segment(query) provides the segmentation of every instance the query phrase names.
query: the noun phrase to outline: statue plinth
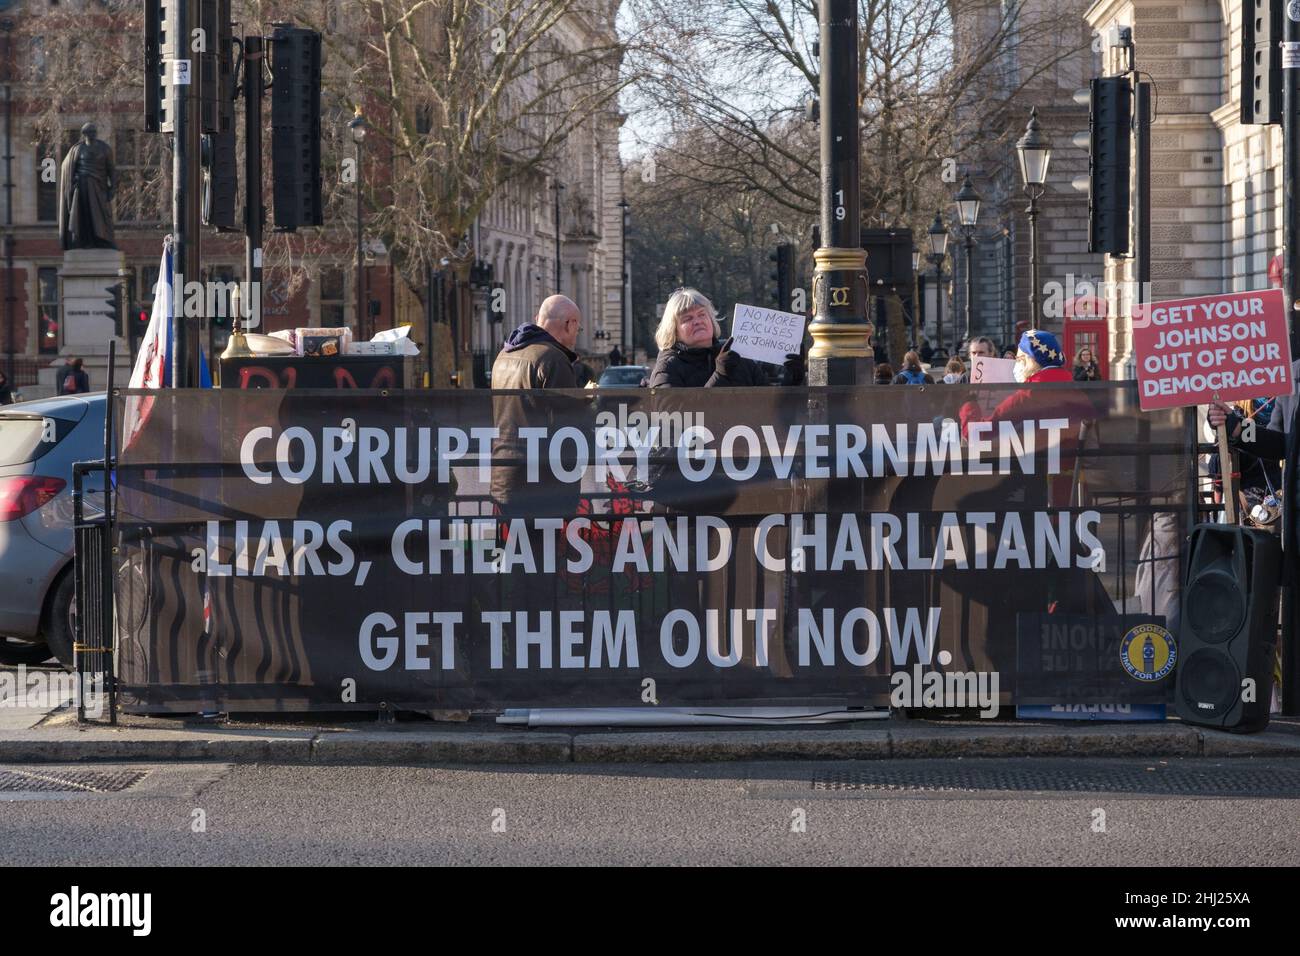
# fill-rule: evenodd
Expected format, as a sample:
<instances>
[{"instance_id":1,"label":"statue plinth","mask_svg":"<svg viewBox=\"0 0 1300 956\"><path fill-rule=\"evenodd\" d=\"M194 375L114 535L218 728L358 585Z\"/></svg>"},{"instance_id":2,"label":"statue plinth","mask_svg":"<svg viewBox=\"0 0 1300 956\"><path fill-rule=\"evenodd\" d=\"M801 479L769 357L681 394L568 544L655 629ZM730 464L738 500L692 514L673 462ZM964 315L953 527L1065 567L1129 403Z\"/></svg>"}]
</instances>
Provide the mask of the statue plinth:
<instances>
[{"instance_id":1,"label":"statue plinth","mask_svg":"<svg viewBox=\"0 0 1300 956\"><path fill-rule=\"evenodd\" d=\"M108 355L110 342L115 336L117 324L112 314L112 289L124 282L120 274L125 264L125 255L118 249L69 249L64 254L63 265L60 271L61 291L60 353L83 356ZM119 339L119 353L124 346Z\"/></svg>"}]
</instances>

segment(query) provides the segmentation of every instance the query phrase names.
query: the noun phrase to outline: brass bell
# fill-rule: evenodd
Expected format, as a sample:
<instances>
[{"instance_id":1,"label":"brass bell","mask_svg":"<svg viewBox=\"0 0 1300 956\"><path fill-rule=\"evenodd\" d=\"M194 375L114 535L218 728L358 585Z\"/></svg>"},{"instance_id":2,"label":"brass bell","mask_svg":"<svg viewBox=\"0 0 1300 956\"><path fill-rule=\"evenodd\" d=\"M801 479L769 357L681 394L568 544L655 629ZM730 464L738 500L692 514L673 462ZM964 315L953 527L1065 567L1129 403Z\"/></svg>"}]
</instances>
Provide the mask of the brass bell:
<instances>
[{"instance_id":1,"label":"brass bell","mask_svg":"<svg viewBox=\"0 0 1300 956\"><path fill-rule=\"evenodd\" d=\"M230 359L248 357L254 354L249 347L247 339L240 326L241 314L241 307L240 288L237 282L231 296L232 310L232 330L226 347L221 355L221 359Z\"/></svg>"}]
</instances>

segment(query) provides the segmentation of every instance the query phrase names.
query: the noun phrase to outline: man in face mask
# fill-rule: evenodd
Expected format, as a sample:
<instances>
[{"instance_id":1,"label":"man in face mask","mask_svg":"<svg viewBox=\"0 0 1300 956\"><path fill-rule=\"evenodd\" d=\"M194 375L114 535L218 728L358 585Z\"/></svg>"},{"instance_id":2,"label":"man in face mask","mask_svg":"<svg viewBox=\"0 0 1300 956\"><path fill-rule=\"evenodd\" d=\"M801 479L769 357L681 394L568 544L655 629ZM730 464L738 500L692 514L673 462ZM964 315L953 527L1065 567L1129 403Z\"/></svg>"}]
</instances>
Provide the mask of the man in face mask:
<instances>
[{"instance_id":1,"label":"man in face mask","mask_svg":"<svg viewBox=\"0 0 1300 956\"><path fill-rule=\"evenodd\" d=\"M1013 373L1016 381L1022 383L1045 382L1073 382L1073 375L1064 367L1065 354L1055 336L1047 331L1031 329L1024 333L1019 342Z\"/></svg>"},{"instance_id":2,"label":"man in face mask","mask_svg":"<svg viewBox=\"0 0 1300 956\"><path fill-rule=\"evenodd\" d=\"M1069 421L1062 443L1063 474L1053 483L1053 497L1057 506L1069 505L1072 493L1070 472L1073 471L1079 426L1097 414L1089 399L1077 389L1037 391L1027 387L1018 389L1001 401L991 413L985 414L975 400L964 403L959 412L962 436L966 437L969 423L974 422L1024 421L1030 419L1063 418ZM1065 354L1054 334L1046 331L1030 329L1024 333L1019 342L1013 372L1016 382L1026 385L1073 382L1072 373L1065 366Z\"/></svg>"},{"instance_id":3,"label":"man in face mask","mask_svg":"<svg viewBox=\"0 0 1300 956\"><path fill-rule=\"evenodd\" d=\"M1043 330L1032 329L1025 332L1020 339L1013 371L1015 382L1026 385L1041 383L1073 382L1072 374L1064 367L1065 354L1054 334ZM985 414L977 401L969 401L962 406L959 413L963 436L970 421L1016 421L1035 416L1034 408L1040 410L1048 405L1042 398L1035 400L1030 388L1018 389L1002 400L990 414ZM1052 405L1060 404L1067 412L1079 412L1082 408L1076 395L1058 393L1057 399L1051 400Z\"/></svg>"}]
</instances>

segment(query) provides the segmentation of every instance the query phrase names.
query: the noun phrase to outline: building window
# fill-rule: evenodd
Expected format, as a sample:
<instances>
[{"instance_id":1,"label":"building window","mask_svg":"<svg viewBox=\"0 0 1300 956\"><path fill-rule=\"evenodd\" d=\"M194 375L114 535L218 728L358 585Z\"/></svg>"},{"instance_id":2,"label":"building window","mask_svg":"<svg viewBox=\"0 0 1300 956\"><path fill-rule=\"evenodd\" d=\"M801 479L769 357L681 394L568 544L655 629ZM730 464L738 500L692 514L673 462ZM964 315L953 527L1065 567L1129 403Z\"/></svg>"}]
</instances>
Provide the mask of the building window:
<instances>
[{"instance_id":1,"label":"building window","mask_svg":"<svg viewBox=\"0 0 1300 956\"><path fill-rule=\"evenodd\" d=\"M37 146L36 155L37 185L37 222L56 222L58 217L59 194L58 189L58 165L61 161L61 157L54 156L53 151L45 144ZM51 181L47 181L47 162L50 158L54 163L54 175Z\"/></svg>"},{"instance_id":2,"label":"building window","mask_svg":"<svg viewBox=\"0 0 1300 956\"><path fill-rule=\"evenodd\" d=\"M38 340L38 354L57 354L59 347L59 280L57 267L39 267L38 272L38 313L39 317Z\"/></svg>"},{"instance_id":3,"label":"building window","mask_svg":"<svg viewBox=\"0 0 1300 956\"><path fill-rule=\"evenodd\" d=\"M39 143L36 152L37 205L37 222L57 222L59 205L59 180L61 164L68 151L80 140L80 134L78 129L63 130L61 145L53 147L48 143ZM53 175L46 180L46 168L53 169ZM52 166L47 166L47 160L52 160Z\"/></svg>"},{"instance_id":4,"label":"building window","mask_svg":"<svg viewBox=\"0 0 1300 956\"><path fill-rule=\"evenodd\" d=\"M134 129L125 128L114 131L114 162L115 168L114 201L118 222L160 222L163 218L162 186L163 180L161 136L141 135Z\"/></svg>"},{"instance_id":5,"label":"building window","mask_svg":"<svg viewBox=\"0 0 1300 956\"><path fill-rule=\"evenodd\" d=\"M319 281L320 285L319 295L320 299L320 326L330 328L344 327L346 323L345 308L345 277L343 269L333 268L321 268Z\"/></svg>"},{"instance_id":6,"label":"building window","mask_svg":"<svg viewBox=\"0 0 1300 956\"><path fill-rule=\"evenodd\" d=\"M44 36L32 36L30 43L30 69L35 80L41 82L47 79L48 60L46 46L46 40Z\"/></svg>"}]
</instances>

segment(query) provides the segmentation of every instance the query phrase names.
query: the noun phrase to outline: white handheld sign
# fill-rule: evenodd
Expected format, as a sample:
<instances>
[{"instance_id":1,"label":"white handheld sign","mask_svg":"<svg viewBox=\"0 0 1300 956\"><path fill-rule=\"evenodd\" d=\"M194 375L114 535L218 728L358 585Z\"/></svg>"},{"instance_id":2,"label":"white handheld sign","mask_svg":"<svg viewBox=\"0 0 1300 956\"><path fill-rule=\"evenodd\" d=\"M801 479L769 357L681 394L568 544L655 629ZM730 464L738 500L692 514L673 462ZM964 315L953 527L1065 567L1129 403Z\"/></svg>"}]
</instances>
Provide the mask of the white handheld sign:
<instances>
[{"instance_id":1,"label":"white handheld sign","mask_svg":"<svg viewBox=\"0 0 1300 956\"><path fill-rule=\"evenodd\" d=\"M804 333L805 316L753 306L737 304L732 325L733 351L752 360L780 365L784 363L787 355L800 352Z\"/></svg>"},{"instance_id":2,"label":"white handheld sign","mask_svg":"<svg viewBox=\"0 0 1300 956\"><path fill-rule=\"evenodd\" d=\"M971 384L1008 383L1014 382L1015 360L979 356L973 359L969 379Z\"/></svg>"}]
</instances>

